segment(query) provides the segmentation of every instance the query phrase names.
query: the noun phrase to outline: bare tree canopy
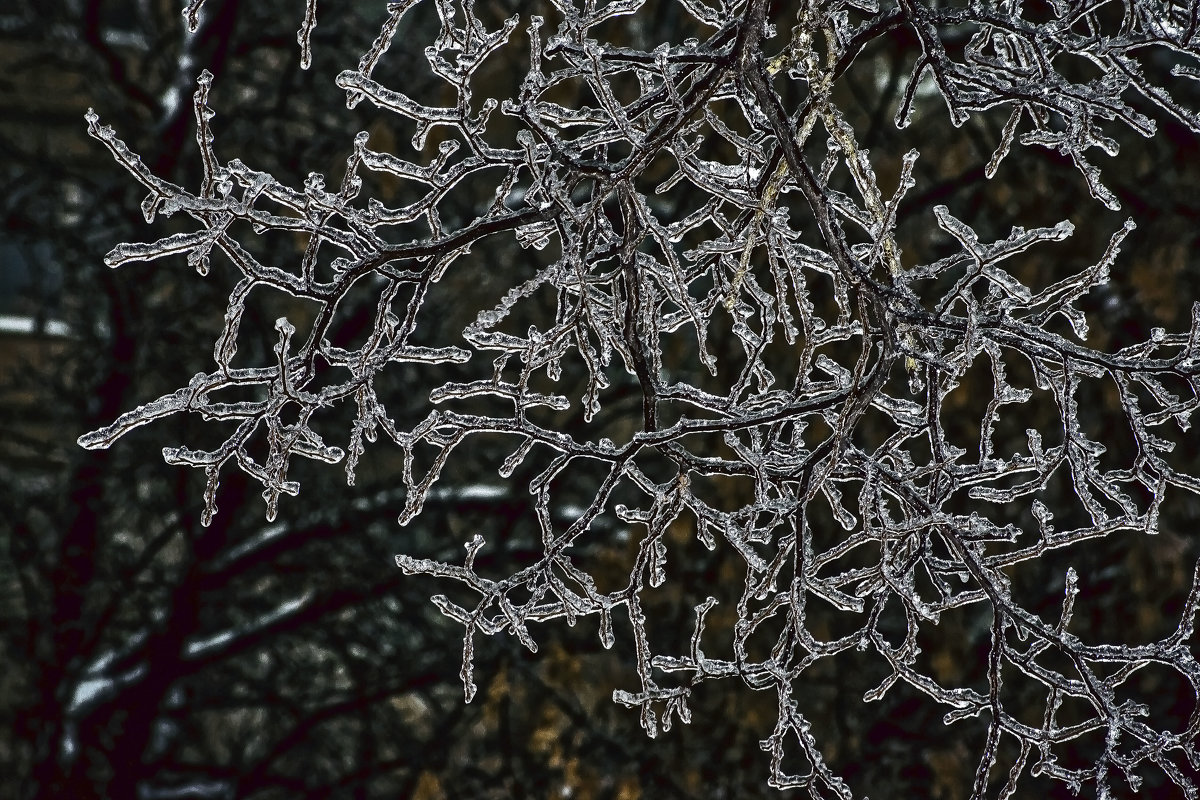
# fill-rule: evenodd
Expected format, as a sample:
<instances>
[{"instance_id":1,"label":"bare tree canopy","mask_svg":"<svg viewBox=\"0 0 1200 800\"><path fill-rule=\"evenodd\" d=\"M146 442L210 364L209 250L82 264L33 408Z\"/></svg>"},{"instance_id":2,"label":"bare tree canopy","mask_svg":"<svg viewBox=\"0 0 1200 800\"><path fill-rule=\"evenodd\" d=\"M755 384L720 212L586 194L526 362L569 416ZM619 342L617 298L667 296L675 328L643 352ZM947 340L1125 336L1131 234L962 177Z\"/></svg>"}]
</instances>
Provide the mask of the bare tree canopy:
<instances>
[{"instance_id":1,"label":"bare tree canopy","mask_svg":"<svg viewBox=\"0 0 1200 800\"><path fill-rule=\"evenodd\" d=\"M729 677L774 697L775 723L760 732L770 786L838 798L858 795L823 753L823 732L804 711L807 678L822 662L860 652L873 678L865 703L907 686L943 711L945 725L980 726L972 797L1017 797L1034 777L1107 798L1152 782L1197 797L1200 671L1194 651L1200 576L1196 571L1168 629L1111 640L1071 624L1090 576L1057 559L1115 538L1157 535L1165 509L1200 493L1189 428L1200 399L1200 302L1175 333L1158 326L1130 342L1093 332L1111 281L1146 210L1100 172L1116 158L1134 160L1161 127L1190 143L1199 132L1200 8L1173 2L942 2L845 0L776 7L765 0L549 2L506 15L501 3L404 0L379 11L379 32L357 63L335 77L348 105L373 109L333 180L316 170L296 185L221 151L220 81L205 69L192 98L200 173L188 187L162 177L91 111L87 129L148 192L140 209L162 237L112 248L109 267L175 256L229 290L209 369L79 439L84 448L108 448L135 428L176 415L198 415L212 436L162 448L166 463L201 469L206 481L203 525L218 517L221 479L238 472L261 486L268 522L300 487L297 457L344 467L347 484L388 458L404 492L399 525L414 523L428 506L499 494L528 504L521 557L498 561L483 534L394 558L403 573L442 587L431 602L463 628L461 680L468 702L476 695L475 651L481 637L506 632L537 653L542 622L580 623L632 665L612 700L636 710L649 737L692 719L692 696L707 682ZM980 669L956 682L922 654L923 638L944 619L972 611L980 628ZM1157 713L1142 677L1165 670L1194 705ZM1056 608L1032 602L1013 586L1038 563L1052 564ZM692 617L685 630L656 616L671 583ZM303 68L322 20L309 0L297 35ZM281 310L272 332L247 325L247 308L259 302ZM688 572L711 551L735 560L739 571ZM954 145L983 139L991 155L972 167ZM184 15L196 26L204 2L193 0ZM1028 165L1048 158L1055 178Z\"/></svg>"}]
</instances>

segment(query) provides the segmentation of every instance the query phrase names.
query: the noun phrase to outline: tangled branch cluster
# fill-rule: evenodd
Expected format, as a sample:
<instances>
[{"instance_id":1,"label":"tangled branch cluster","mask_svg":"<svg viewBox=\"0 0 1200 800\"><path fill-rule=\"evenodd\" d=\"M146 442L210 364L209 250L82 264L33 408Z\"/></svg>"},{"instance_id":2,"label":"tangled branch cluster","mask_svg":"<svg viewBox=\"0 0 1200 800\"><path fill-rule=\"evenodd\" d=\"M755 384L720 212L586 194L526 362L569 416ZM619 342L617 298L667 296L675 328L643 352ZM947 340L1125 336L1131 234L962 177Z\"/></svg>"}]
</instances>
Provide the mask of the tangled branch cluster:
<instances>
[{"instance_id":1,"label":"tangled branch cluster","mask_svg":"<svg viewBox=\"0 0 1200 800\"><path fill-rule=\"evenodd\" d=\"M222 469L239 468L262 484L270 519L281 495L299 491L288 470L294 455L345 465L348 479L380 431L404 453L404 525L415 519L456 452L479 441L507 443L499 476L538 464L529 488L542 555L515 573L489 578L474 568L484 540L476 535L461 563L397 556L399 567L463 585L475 604L434 597L442 612L465 627L462 679L470 700L475 637L508 632L536 651L531 623L596 616L603 645L614 644L614 615L628 617L639 685L614 691L614 701L638 709L647 734L689 719L689 690L702 681L731 677L778 696L778 722L764 740L772 785L849 798L795 699L810 665L852 648L878 653L889 673L867 701L904 682L948 708L947 723L975 716L988 720L974 796L985 795L1004 740L1016 745L1003 797L1030 771L1107 796L1115 775L1137 787L1139 768L1152 763L1194 798L1200 713L1179 730L1164 729L1120 693L1129 677L1152 662L1173 669L1200 692L1200 669L1192 650L1200 575L1173 634L1145 645L1087 644L1069 630L1078 585L1070 572L1059 619L1048 622L1012 599L1008 568L1096 537L1156 532L1160 507L1173 491L1200 493L1200 480L1170 465L1171 426L1186 432L1200 397L1200 304L1189 329L1106 353L1089 347L1081 298L1105 282L1133 221L1117 229L1095 265L1031 286L1019 279L1023 255L1072 236L1070 221L985 240L942 205L933 214L946 256L928 263L907 262L896 233L918 152L885 167L873 162L838 103L838 84L867 46L903 29L920 45L894 121L904 128L923 91L940 93L954 125L996 107L1011 114L986 174L992 176L1014 144L1050 147L1073 161L1093 198L1112 210L1120 205L1087 156L1093 147L1115 155L1114 127L1154 135L1149 106L1200 132L1200 120L1146 75L1149 59L1171 59L1178 81L1195 80L1197 9L1164 2L1050 3L1048 19L1029 21L1020 3L808 2L776 31L765 0L678 0L707 38L636 47L641 0L552 0L544 16L512 17L489 29L472 1L433 0L441 27L424 54L447 102L434 106L372 77L419 0L390 4L378 37L356 67L337 76L351 108L365 99L411 128L413 155L378 151L360 133L336 190L315 173L298 189L214 151L207 71L194 98L203 177L195 191L160 180L92 113L89 131L149 190L144 215L185 213L199 225L148 244L121 244L106 257L109 266L182 254L203 276L215 254L237 271L210 372L79 440L86 447L105 447L136 426L186 411L223 426L225 440L213 449L165 448L166 461L205 470L210 521ZM668 579L669 529L683 521L706 548L732 548L746 572L733 625L706 628L715 597L697 605L690 649L661 653L648 633L644 598ZM965 605L989 607L992 621L985 688L943 686L919 665L918 631ZM448 273L485 271L508 291L448 343L423 340L427 295ZM270 287L317 308L305 331L281 317L272 362L245 365L238 360L239 331L248 297ZM399 426L375 379L403 362L442 377L419 424ZM1103 392L1116 393L1134 444L1129 462L1113 465L1081 419L1080 403ZM640 539L625 584L605 591L576 558L615 526ZM971 450L951 443L944 422L974 364L991 372L990 394ZM329 337L350 290L368 286L376 301L369 335L356 347L335 346ZM294 264L263 264L238 237L245 227L303 237L307 245ZM1045 686L1042 723L1021 719L1005 706L1005 678L1018 672ZM507 50L519 53L529 69L513 96L497 100L480 88ZM480 253L506 236L542 259L531 277L495 264ZM1057 763L1060 745L1100 731L1103 751L1087 770ZM470 218L447 222L446 199L485 180L495 189ZM361 197L366 170L402 184L402 205ZM817 604L854 621L850 633L823 638L808 623ZM353 403L354 420L334 447L317 431L331 412ZM1043 493L1054 480L1069 480L1077 507L1050 508ZM594 423L631 393L639 402L600 437ZM1029 426L1022 448L995 433L1015 421ZM740 487L734 507L709 495L722 482ZM1057 711L1071 697L1089 713L1061 723ZM569 485L594 489L583 505L560 498ZM1099 77L1075 80L1066 65L1083 59ZM311 1L300 37L306 57L315 18ZM577 408L584 424L567 431L555 421ZM815 529L836 522L843 532L832 540Z\"/></svg>"}]
</instances>

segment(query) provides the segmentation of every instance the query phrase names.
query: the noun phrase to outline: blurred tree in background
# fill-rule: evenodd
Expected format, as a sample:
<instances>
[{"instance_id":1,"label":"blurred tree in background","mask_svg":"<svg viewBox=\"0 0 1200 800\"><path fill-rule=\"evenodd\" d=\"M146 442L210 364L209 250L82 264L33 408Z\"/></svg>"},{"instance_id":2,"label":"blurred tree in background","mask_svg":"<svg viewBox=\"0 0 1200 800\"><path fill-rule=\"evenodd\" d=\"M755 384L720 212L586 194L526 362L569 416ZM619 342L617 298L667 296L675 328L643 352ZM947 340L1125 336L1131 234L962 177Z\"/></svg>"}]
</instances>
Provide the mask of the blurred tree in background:
<instances>
[{"instance_id":1,"label":"blurred tree in background","mask_svg":"<svg viewBox=\"0 0 1200 800\"><path fill-rule=\"evenodd\" d=\"M514 440L481 436L457 452L410 525L396 526L413 499L400 449L377 442L361 453L352 489L328 466L296 459L288 474L305 488L265 523L258 482L235 469L222 474L211 525L201 525L207 487L202 471L162 469L157 455L165 442L212 449L222 442L196 414L133 430L113 449L80 450L74 440L209 369L235 275L218 262L203 281L180 259L107 268L101 259L116 243L150 240L138 209L145 193L85 131L84 111L95 106L159 177L184 187L207 180L196 146L192 96L202 67L215 75L208 98L219 151L296 188L316 169L338 187L357 131L368 131L371 151L394 154L407 147L413 126L369 102L349 110L335 78L371 46L387 14L377 3L323 11L312 33L311 68L296 70L299 3L206 2L195 34L187 34L176 4L151 1L65 3L53 11L22 0L0 14L0 174L5 184L0 268L6 289L0 433L0 596L4 600L0 710L13 735L0 741L0 794L31 798L84 797L788 797L801 792L766 788L770 756L759 747L777 721L776 697L733 680L698 684L689 702L694 723L645 740L636 713L612 703L612 691L636 681L633 625L614 614L615 648L601 646L593 619L535 626L536 655L509 639L479 638L474 656L475 700L462 703L462 632L428 603L442 583L403 575L392 559L399 552L459 564L464 543L478 533L488 542L473 564L482 573L509 575L542 559L541 520L526 488L547 465L534 457L497 476ZM1114 127L1121 155L1093 157L1122 212L1097 205L1067 152L1017 146L985 181L1009 113L984 111L953 128L937 92L914 87L912 124L899 131L892 122L924 47L913 27L887 24L869 39L832 94L884 186L896 186L904 152L920 149L894 237L908 265L952 256L954 245L931 221L942 204L987 242L1069 218L1078 229L1071 239L1024 253L1015 274L1038 288L1097 262L1127 214L1137 219L1106 282L1083 297L1091 347L1108 353L1150 339L1153 326L1183 331L1196 290L1197 137L1181 120L1156 112L1156 138ZM901 681L876 704L862 698L882 680L877 654L851 648L804 670L795 695L828 764L859 796L968 797L988 730L985 718L943 725L946 710ZM1191 583L1197 498L1174 490L1161 507L1158 536L1113 534L1007 569L1015 598L1053 624L1061 610L1065 569L1079 573L1081 593L1071 630L1088 642L1161 640L1175 628ZM696 519L685 514L663 529L671 579L642 599L653 636L684 652L704 596L718 598L709 626L732 627L746 569L744 553L699 546ZM450 343L508 291L556 257L505 236L479 241L471 269L449 269L423 300L420 342ZM986 686L992 630L976 608L953 608L921 632L922 665L944 686ZM408 13L374 80L448 107L456 97L431 71L423 49L442 28L431 2ZM631 375L615 377L594 419L577 403L548 420L566 435L627 441L643 428L644 387ZM688 13L700 4L650 2L603 30L631 54L713 35ZM625 584L645 526L608 511L591 524L599 534L574 556L608 593ZM305 337L314 307L278 290L247 299L236 344L245 363L272 364L278 318L287 316ZM970 450L995 389L987 364L969 369L942 405L946 439ZM1190 685L1171 669L1150 667L1128 684L1159 725L1184 730L1197 702ZM411 430L427 416L429 392L446 380L406 364L375 378L396 429ZM1117 394L1098 389L1080 399L1086 430L1105 433L1113 465L1129 464L1137 450ZM360 348L380 321L378 285L366 283L341 297L330 347ZM528 44L496 50L471 84L480 99L516 97L529 66ZM243 240L259 262L295 271L311 241L302 231L272 230ZM454 232L486 212L495 180L448 192L436 207L441 227ZM555 484L550 526L569 527L604 471ZM710 505L729 513L751 501L743 481L694 474ZM1025 429L1055 423L1054 408L1034 404L1027 418L997 426L996 452L1025 447ZM364 176L366 194L393 208L417 201L410 182L384 172ZM1009 712L1039 726L1046 695L1006 673ZM505 324L517 335L555 315L552 293L535 296ZM710 331L707 347L719 362L746 360L728 320ZM530 10L518 3L478 4L488 31L519 12L523 32ZM769 52L786 52L795 8L767 9L778 30ZM1173 466L1196 475L1194 435L1178 434ZM1066 768L1086 768L1097 756L1088 742L1056 752ZM779 71L778 94L789 110L804 104L807 89ZM845 634L840 616L813 611L808 624L824 639ZM613 199L599 214L623 236L633 207ZM1021 791L1071 797L1064 784L1026 774ZM823 549L834 546L841 530L828 510L813 519ZM977 28L944 29L946 48L958 58ZM1065 505L1073 484L1056 480L1039 496L1051 508ZM1038 22L1064 16L1057 6L1027 3L1024 16ZM182 215L155 221L156 236L190 232ZM1172 84L1173 99L1200 108L1198 93L1184 79ZM553 96L567 108L604 107L604 97ZM649 163L642 192L671 176L670 165ZM349 429L356 409L337 407L327 430ZM1155 80L1168 81L1173 60L1142 63ZM697 354L676 342L662 357L675 366ZM1148 792L1171 797L1162 773L1146 773ZM747 124L728 99L729 110L710 126ZM578 396L587 379L578 364L564 379ZM722 298L738 287L735 268L711 293ZM836 303L813 282L818 314ZM821 164L825 131L804 152ZM862 436L880 438L887 425L866 420ZM662 201L693 209L683 190ZM798 220L804 204L793 192L786 201ZM756 187L764 197L780 156ZM415 229L398 225L388 233L405 242ZM1074 81L1094 77L1080 58ZM514 134L496 110L499 136ZM993 796L1008 777L993 771ZM853 352L832 356L852 368Z\"/></svg>"}]
</instances>

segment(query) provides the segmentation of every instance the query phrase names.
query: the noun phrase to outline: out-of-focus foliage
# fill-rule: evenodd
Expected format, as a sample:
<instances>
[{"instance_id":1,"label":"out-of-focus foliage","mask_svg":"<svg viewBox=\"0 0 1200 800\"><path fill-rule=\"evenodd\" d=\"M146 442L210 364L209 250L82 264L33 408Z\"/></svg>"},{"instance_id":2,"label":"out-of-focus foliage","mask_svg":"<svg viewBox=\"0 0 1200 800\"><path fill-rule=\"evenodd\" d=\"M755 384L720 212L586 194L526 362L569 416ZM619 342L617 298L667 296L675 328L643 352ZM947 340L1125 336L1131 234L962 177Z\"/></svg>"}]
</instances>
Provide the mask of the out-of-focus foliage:
<instances>
[{"instance_id":1,"label":"out-of-focus foliage","mask_svg":"<svg viewBox=\"0 0 1200 800\"><path fill-rule=\"evenodd\" d=\"M932 5L835 3L783 9L760 3L461 4L429 0L347 11L249 10L209 0L191 38L159 7L138 7L130 39L114 38L94 7L29 30L48 35L141 158L91 112L88 129L149 192L140 206L157 240L114 247L105 260L125 274L75 274L106 289L68 292L72 343L55 356L73 370L57 391L92 403L62 416L98 451L61 453L62 480L19 490L30 509L7 535L29 625L5 639L27 652L16 762L34 796L595 796L757 796L771 786L821 796L965 796L1192 791L1197 776L1194 545L1181 534L1196 517L1192 416L1200 346L1187 292L1195 118L1193 15L1165 3ZM137 206L110 171L91 163L78 217L38 223L80 234L74 261L138 235L119 213ZM166 460L199 467L200 482L148 472L144 449L167 439ZM526 654L481 636L512 632ZM627 735L638 722L659 741L640 744ZM466 631L459 639L427 604L434 604ZM187 133L200 157L177 164ZM322 462L344 463L349 489Z\"/></svg>"}]
</instances>

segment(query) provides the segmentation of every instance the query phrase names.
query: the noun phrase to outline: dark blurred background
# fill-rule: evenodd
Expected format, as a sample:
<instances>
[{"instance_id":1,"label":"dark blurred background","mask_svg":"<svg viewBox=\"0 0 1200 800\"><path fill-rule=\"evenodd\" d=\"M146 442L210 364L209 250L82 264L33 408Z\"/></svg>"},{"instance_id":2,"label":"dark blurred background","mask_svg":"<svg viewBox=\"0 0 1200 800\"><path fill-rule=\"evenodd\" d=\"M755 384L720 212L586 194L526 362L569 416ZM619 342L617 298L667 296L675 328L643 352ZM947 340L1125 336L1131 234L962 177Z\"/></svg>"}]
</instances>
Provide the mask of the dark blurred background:
<instances>
[{"instance_id":1,"label":"dark blurred background","mask_svg":"<svg viewBox=\"0 0 1200 800\"><path fill-rule=\"evenodd\" d=\"M454 558L473 531L486 531L497 562L519 563L539 546L522 474L503 485L485 449L449 477L478 489L432 501L412 526L396 526L404 499L386 443L378 444L349 489L339 468L297 468L304 489L267 525L259 492L232 472L223 477L215 523L199 526L203 477L161 464L161 446L206 441L198 421L179 416L132 433L108 451L84 452L74 439L207 370L232 276L217 268L204 280L171 259L109 271L101 258L115 243L153 238L138 212L143 192L85 132L84 112L92 106L160 176L190 187L199 173L190 101L198 72L212 70L217 151L297 186L311 169L338 181L355 132L368 129L378 150L396 135L383 115L363 105L349 112L332 79L374 40L383 4L365 1L321 8L311 70L299 71L295 34L304 10L299 0L208 0L199 33L187 35L177 1L45 2L10 0L0 10L0 687L0 796L27 798L218 798L789 797L766 787L767 757L757 745L774 727L774 698L735 684L706 684L697 692L693 722L648 741L633 712L611 703L611 691L632 685L627 636L610 652L600 648L593 620L535 629L541 652L532 656L511 639L481 642L474 671L480 694L467 706L458 680L462 629L439 616L427 598L441 587L403 577L391 558L400 551ZM841 84L839 100L883 175L911 145L923 151L900 234L909 260L937 257L928 210L941 202L985 236L1071 218L1079 233L1062 246L1023 262L1030 284L1095 261L1126 213L1138 219L1108 286L1088 296L1093 346L1110 349L1143 340L1151 327L1184 328L1199 286L1197 138L1167 118L1152 142L1121 133L1122 156L1098 162L1126 211L1103 212L1070 164L1050 151L1017 149L990 183L981 178L1006 117L977 114L961 130L949 126L940 99L924 97L913 127L897 133L890 120L917 46L900 32L869 48ZM941 710L902 686L870 706L860 698L874 683L870 654L856 652L806 672L804 704L828 760L860 796L966 798L986 720L944 727ZM1013 571L1014 586L1032 609L1054 620L1068 564L1080 571L1083 590L1073 630L1091 640L1146 641L1173 629L1197 554L1195 497L1170 498L1158 537L1106 539ZM666 588L648 604L659 629L691 632L694 604L708 594L735 597L742 578L735 556L691 547ZM921 644L939 681L971 685L984 675L988 614L949 615ZM435 25L432 12L408 20L379 75L412 83L431 80L421 51ZM1133 686L1158 714L1186 719L1196 701L1184 680L1151 670ZM642 11L637 36L650 43L680 37L677 6L651 3ZM1111 428L1119 458L1122 418L1111 398L1098 394L1086 425L1098 439ZM264 298L242 323L268 352L280 301ZM450 274L447 298L505 285L500 270L492 277ZM615 535L592 555L619 575L631 544ZM969 441L991 388L985 369L978 403L966 403L960 434ZM1182 437L1174 457L1179 465L1195 464L1195 437ZM298 258L295 241L269 243L279 261ZM1029 779L1025 790L1067 797L1062 786ZM532 257L502 241L504 259ZM1173 796L1149 773L1152 796ZM424 417L422 396L403 415ZM1031 714L1045 699L1030 687ZM463 218L476 198L458 197ZM496 2L496 19L514 12Z\"/></svg>"}]
</instances>

